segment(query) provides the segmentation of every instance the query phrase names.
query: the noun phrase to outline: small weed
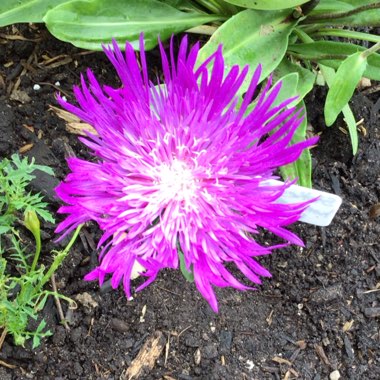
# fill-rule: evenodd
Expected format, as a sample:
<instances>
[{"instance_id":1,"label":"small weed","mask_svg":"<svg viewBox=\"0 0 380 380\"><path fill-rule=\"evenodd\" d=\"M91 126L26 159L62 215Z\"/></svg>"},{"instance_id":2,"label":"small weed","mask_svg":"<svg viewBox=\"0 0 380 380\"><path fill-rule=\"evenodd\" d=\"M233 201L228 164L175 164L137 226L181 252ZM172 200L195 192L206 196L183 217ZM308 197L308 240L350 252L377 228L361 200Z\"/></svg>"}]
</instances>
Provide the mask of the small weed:
<instances>
[{"instance_id":1,"label":"small weed","mask_svg":"<svg viewBox=\"0 0 380 380\"><path fill-rule=\"evenodd\" d=\"M54 224L54 218L47 209L48 204L44 202L42 196L28 191L27 187L35 177L32 173L37 169L52 175L53 171L48 167L35 164L33 160L29 161L14 154L11 158L0 161L0 326L3 330L0 340L0 349L6 335L9 334L13 336L15 344L24 346L26 340L32 339L33 348L38 346L42 338L52 334L50 330L46 330L46 323L43 318L33 332L28 328L30 320L38 320L38 313L43 309L49 294L73 302L68 298L55 292L45 290L43 287L66 257L79 232L79 228L76 232L67 247L61 251L53 251L53 261L50 267L46 268L38 263L41 250L40 218ZM24 227L32 233L35 243L35 249L31 250L29 245L25 244L20 235Z\"/></svg>"}]
</instances>

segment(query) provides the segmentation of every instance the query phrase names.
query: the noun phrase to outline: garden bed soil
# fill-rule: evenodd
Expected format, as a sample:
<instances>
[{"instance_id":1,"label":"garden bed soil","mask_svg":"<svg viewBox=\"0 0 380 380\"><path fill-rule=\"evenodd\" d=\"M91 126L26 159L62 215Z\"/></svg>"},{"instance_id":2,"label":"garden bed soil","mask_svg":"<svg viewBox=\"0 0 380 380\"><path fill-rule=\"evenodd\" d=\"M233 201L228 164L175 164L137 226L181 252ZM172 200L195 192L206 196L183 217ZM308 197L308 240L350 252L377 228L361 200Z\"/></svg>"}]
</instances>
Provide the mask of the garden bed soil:
<instances>
[{"instance_id":1,"label":"garden bed soil","mask_svg":"<svg viewBox=\"0 0 380 380\"><path fill-rule=\"evenodd\" d=\"M11 337L7 337L0 353L0 380L35 379L41 380L138 378L143 379L326 379L339 373L342 379L380 379L380 373L380 301L380 221L376 207L380 199L380 152L379 93L374 84L353 96L352 106L357 119L362 119L359 152L354 158L343 121L328 129L324 126L323 109L324 90L318 87L306 100L310 123L314 132L321 134L320 142L313 152L313 180L315 188L338 194L343 198L343 204L332 224L324 228L298 223L292 227L306 243L306 248L289 247L259 260L273 273L272 279L265 279L258 291L241 292L231 289L217 289L220 313L214 314L193 283L186 283L179 271L167 270L162 272L154 283L128 302L122 289L115 291L107 284L100 289L96 282L85 282L82 277L97 264L96 242L100 235L95 225L90 224L82 230L81 237L55 277L59 291L77 301L78 308L70 310L64 302L62 306L69 330L62 325L53 299L48 302L43 314L54 334L33 351L28 343L25 348L14 346ZM90 66L103 83L118 85L113 68L102 53L86 52L56 40L43 27L17 25L12 27L0 29L0 157L7 157L17 150L54 169L56 178L39 175L33 186L46 195L53 212L60 206L52 190L68 171L64 157L72 152L81 157L88 157L85 147L77 142L77 136L66 130L66 124L49 107L57 106L55 98L57 90L72 101L72 86L79 83L80 73ZM44 224L44 260L49 261L50 250L56 248L54 225ZM149 53L151 73L159 71L158 52Z\"/></svg>"}]
</instances>

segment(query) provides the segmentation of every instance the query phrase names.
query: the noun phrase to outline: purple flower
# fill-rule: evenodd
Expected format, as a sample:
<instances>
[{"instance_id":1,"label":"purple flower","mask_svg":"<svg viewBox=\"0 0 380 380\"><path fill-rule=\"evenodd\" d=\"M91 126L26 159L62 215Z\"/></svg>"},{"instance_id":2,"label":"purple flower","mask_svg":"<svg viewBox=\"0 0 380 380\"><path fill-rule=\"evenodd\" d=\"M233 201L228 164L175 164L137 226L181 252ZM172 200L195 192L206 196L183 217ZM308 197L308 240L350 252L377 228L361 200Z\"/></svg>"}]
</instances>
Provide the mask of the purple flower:
<instances>
[{"instance_id":1,"label":"purple flower","mask_svg":"<svg viewBox=\"0 0 380 380\"><path fill-rule=\"evenodd\" d=\"M272 249L292 243L302 245L302 241L284 227L297 221L308 203L286 205L275 202L291 183L278 186L266 186L264 180L276 178L273 173L277 167L296 161L304 149L316 143L316 138L293 145L289 143L301 120L299 112L287 107L294 99L289 99L277 106L273 105L280 90L280 84L270 90L270 80L256 100L254 109L247 115L247 108L252 101L260 77L261 67L257 67L241 107L237 107L238 98L236 94L247 75L248 66L240 70L237 65L226 71L221 47L197 68L198 43L189 50L186 36L180 44L177 60L174 55L171 41L169 58L160 44L164 82L158 86L149 81L143 39L140 39L140 59L137 58L131 44L126 43L125 57L115 42L104 51L116 69L123 86L117 89L99 85L92 72L87 70L88 84L81 78L81 88L75 87L74 92L79 108L59 98L60 105L94 127L97 133L80 139L92 152L95 159L91 162L77 158L67 159L71 172L55 191L66 204L58 212L68 215L55 232L69 232L85 221L95 220L104 232L100 241L100 265L86 276L87 281L97 279L102 284L107 274L112 274L112 286L116 289L122 279L126 295L130 297L130 282L133 268L139 264L145 271L140 274L148 278L137 290L141 289L154 281L161 268L179 268L179 251L183 253L187 270L193 272L195 284L214 311L218 311L217 300L212 288L229 286L242 290L253 289L239 282L224 266L231 261L253 283L260 284L260 276L270 276L269 272L256 262L255 257L271 253ZM253 239L259 232L259 226L284 239L284 244L269 247L260 245ZM207 68L211 63L213 67L210 72Z\"/></svg>"}]
</instances>

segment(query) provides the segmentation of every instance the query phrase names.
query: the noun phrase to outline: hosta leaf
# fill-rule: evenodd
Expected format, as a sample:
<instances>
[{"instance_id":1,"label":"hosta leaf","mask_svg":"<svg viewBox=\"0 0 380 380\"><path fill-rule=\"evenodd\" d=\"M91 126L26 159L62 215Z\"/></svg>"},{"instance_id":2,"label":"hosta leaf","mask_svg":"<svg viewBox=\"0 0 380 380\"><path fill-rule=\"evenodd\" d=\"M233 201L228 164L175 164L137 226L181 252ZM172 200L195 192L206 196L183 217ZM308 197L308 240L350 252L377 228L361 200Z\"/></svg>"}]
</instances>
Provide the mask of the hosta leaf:
<instances>
[{"instance_id":1,"label":"hosta leaf","mask_svg":"<svg viewBox=\"0 0 380 380\"><path fill-rule=\"evenodd\" d=\"M137 49L140 33L144 32L146 50L157 46L158 35L163 41L172 35L193 27L219 19L220 16L206 14L195 12L183 12L169 5L156 0L94 0L90 2L82 0L74 0L53 9L47 13L44 19L50 32L59 39L70 42L76 46L87 49L100 50L102 43L109 43L114 37L123 49L126 40L130 41Z\"/></svg>"},{"instance_id":2,"label":"hosta leaf","mask_svg":"<svg viewBox=\"0 0 380 380\"><path fill-rule=\"evenodd\" d=\"M60 4L69 1L67 0L1 0L0 5L0 27L16 23L42 22L42 20L47 11Z\"/></svg>"},{"instance_id":3,"label":"hosta leaf","mask_svg":"<svg viewBox=\"0 0 380 380\"><path fill-rule=\"evenodd\" d=\"M298 96L300 101L311 91L314 85L316 78L316 74L307 69L306 69L299 65L291 62L285 56L274 72L274 80L277 80L285 76L290 73L298 73L297 87L294 95Z\"/></svg>"},{"instance_id":4,"label":"hosta leaf","mask_svg":"<svg viewBox=\"0 0 380 380\"><path fill-rule=\"evenodd\" d=\"M261 80L267 77L278 65L282 59L286 51L288 43L288 38L297 22L288 18L291 10L275 12L248 10L243 11L232 17L219 28L201 50L198 59L201 62L215 51L220 44L223 44L223 53L226 66L230 67L234 65L238 65L242 67L248 64L251 67L245 83L240 90L240 94L244 93L248 86L251 77L256 67L260 64L263 66ZM242 25L244 25L244 33L242 33Z\"/></svg>"},{"instance_id":5,"label":"hosta leaf","mask_svg":"<svg viewBox=\"0 0 380 380\"><path fill-rule=\"evenodd\" d=\"M284 76L278 79L278 82L277 82L273 85L273 89L279 81L283 83L282 84L280 91L276 97L276 98L272 106L273 107L274 107L280 104L287 99L297 96L297 88L299 80L299 75L295 72L291 72L293 73L288 73ZM295 101L298 103L298 100ZM293 106L294 104L290 105Z\"/></svg>"}]
</instances>

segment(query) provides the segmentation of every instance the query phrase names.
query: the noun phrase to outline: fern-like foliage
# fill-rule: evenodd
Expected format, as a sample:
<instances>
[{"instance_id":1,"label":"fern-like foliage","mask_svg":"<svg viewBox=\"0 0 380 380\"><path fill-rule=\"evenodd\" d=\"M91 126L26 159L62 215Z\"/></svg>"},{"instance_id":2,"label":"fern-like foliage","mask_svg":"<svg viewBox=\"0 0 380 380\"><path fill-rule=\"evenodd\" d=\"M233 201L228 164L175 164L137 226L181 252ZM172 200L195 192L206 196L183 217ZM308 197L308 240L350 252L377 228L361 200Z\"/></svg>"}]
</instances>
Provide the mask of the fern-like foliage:
<instances>
[{"instance_id":1,"label":"fern-like foliage","mask_svg":"<svg viewBox=\"0 0 380 380\"><path fill-rule=\"evenodd\" d=\"M34 158L29 162L27 158L21 158L15 153L10 159L3 159L0 163L0 234L8 232L12 227L13 224L17 219L16 211L21 211L25 212L29 211L33 211L43 219L54 224L54 217L46 210L47 203L43 201L41 194L33 194L27 190L27 187L34 178L33 171L39 170L51 175L54 174L52 169L46 166L34 164Z\"/></svg>"},{"instance_id":2,"label":"fern-like foliage","mask_svg":"<svg viewBox=\"0 0 380 380\"><path fill-rule=\"evenodd\" d=\"M17 221L28 227L22 214L35 216L39 229L38 215L44 220L54 223L54 219L47 209L47 205L40 194L34 194L27 190L30 181L36 177L32 173L37 170L53 175L53 171L48 167L35 164L33 159L29 162L27 158L21 158L15 154L11 158L0 161L0 328L13 337L16 345L23 345L27 339L33 338L33 347L39 346L41 337L51 335L51 331L45 331L46 322L41 320L35 331L30 331L28 327L30 320L38 320L38 313L43 308L48 296L53 293L43 289L43 285L47 280L44 266L37 266L32 263L38 260L40 249L40 234L38 229L35 236L36 248L35 252L29 252L30 248L24 244L15 225Z\"/></svg>"}]
</instances>

